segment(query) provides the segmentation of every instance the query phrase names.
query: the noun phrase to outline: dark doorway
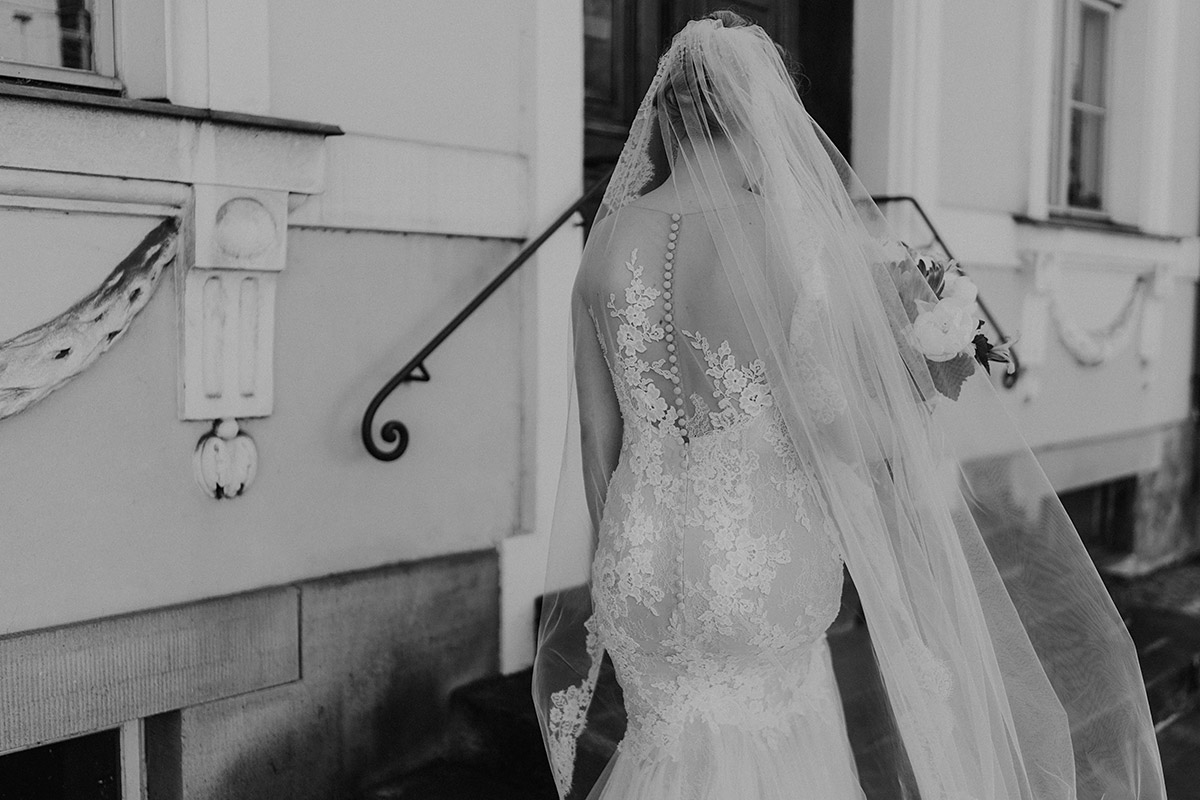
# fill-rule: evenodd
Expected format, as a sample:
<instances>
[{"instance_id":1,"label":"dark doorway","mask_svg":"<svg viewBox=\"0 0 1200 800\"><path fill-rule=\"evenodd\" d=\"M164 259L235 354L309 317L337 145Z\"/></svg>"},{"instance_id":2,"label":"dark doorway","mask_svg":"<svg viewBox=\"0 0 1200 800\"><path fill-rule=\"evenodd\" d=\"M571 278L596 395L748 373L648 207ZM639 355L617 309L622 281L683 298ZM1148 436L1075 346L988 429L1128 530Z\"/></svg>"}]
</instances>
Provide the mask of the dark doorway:
<instances>
[{"instance_id":1,"label":"dark doorway","mask_svg":"<svg viewBox=\"0 0 1200 800\"><path fill-rule=\"evenodd\" d=\"M738 2L715 2L711 0L584 0L585 106L584 178L586 186L606 173L617 158L638 105L655 72L658 57L670 42L670 37L688 21L717 9L730 8L754 20L793 55L800 69L798 88L808 111L846 157L851 158L850 143L853 9L852 0L742 0ZM596 207L584 211L590 221Z\"/></svg>"}]
</instances>

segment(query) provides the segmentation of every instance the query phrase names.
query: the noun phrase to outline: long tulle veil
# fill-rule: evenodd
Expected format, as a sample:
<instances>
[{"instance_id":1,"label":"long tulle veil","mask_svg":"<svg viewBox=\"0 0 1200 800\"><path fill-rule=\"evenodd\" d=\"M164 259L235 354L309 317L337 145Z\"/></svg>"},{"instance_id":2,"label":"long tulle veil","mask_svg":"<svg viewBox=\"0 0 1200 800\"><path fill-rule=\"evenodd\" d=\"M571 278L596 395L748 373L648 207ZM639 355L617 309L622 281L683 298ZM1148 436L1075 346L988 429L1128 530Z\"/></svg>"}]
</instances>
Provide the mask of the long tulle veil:
<instances>
[{"instance_id":1,"label":"long tulle veil","mask_svg":"<svg viewBox=\"0 0 1200 800\"><path fill-rule=\"evenodd\" d=\"M968 378L957 401L938 396L925 359L912 343L912 298L936 299L850 168L806 113L774 43L758 26L727 27L712 19L690 23L674 38L639 109L584 255L585 263L619 224L622 208L676 173L701 186L705 223L713 237L743 325L751 334L791 440L812 469L861 602L885 699L882 715L898 748L897 793L926 800L1162 800L1165 794L1157 748L1133 644L1053 489L999 401L989 376L981 368ZM593 696L604 651L587 629L592 610L588 589L559 590L589 582L588 561L607 487L603 456L582 443L573 417L558 502L535 667L534 696L561 795L593 795L605 777L577 769L577 742L605 700ZM748 187L763 209L768 258L758 258L733 208ZM717 166L729 147L735 150L748 184L739 187ZM581 370L576 392L594 391ZM575 337L595 334L579 326Z\"/></svg>"}]
</instances>

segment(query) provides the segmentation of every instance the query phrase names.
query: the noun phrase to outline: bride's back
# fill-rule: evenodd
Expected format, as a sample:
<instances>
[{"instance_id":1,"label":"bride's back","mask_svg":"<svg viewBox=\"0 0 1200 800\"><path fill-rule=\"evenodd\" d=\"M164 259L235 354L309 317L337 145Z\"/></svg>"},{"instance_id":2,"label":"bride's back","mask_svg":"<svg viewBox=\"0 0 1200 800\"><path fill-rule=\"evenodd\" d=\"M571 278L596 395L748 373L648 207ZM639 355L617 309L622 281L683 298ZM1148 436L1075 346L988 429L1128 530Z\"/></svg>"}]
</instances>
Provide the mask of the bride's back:
<instances>
[{"instance_id":1,"label":"bride's back","mask_svg":"<svg viewBox=\"0 0 1200 800\"><path fill-rule=\"evenodd\" d=\"M576 285L577 302L585 307L605 352L627 424L630 414L657 427L671 424L687 437L729 427L769 405L764 370L729 282L723 251L733 246L720 231L736 228L737 263L750 266L761 264L767 249L762 210L756 195L745 192L735 206L708 211L684 198L647 196L602 220L593 230ZM715 237L710 223L714 213L723 221Z\"/></svg>"}]
</instances>

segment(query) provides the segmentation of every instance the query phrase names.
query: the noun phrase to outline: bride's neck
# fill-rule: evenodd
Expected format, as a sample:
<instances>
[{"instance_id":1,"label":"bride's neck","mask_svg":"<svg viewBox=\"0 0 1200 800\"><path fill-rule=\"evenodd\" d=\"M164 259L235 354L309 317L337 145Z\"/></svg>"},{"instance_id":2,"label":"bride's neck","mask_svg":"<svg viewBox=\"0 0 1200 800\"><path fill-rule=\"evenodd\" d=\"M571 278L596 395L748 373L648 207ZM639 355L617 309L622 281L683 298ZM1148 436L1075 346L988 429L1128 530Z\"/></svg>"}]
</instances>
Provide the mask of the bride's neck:
<instances>
[{"instance_id":1,"label":"bride's neck","mask_svg":"<svg viewBox=\"0 0 1200 800\"><path fill-rule=\"evenodd\" d=\"M724 181L731 189L746 186L747 176L737 152L732 143L725 136L706 141L698 149L691 140L685 140L681 143L673 161L670 181L679 192L694 192L704 180L712 175L713 171L719 172Z\"/></svg>"}]
</instances>

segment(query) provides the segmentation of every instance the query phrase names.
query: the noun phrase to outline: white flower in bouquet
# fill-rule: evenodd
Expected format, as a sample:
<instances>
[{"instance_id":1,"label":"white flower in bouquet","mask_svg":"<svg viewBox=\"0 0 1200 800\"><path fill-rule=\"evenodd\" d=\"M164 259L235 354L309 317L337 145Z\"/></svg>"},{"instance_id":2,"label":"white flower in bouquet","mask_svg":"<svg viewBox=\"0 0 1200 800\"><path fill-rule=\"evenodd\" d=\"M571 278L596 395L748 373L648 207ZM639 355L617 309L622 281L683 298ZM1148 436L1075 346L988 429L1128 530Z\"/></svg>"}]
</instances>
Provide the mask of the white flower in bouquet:
<instances>
[{"instance_id":1,"label":"white flower in bouquet","mask_svg":"<svg viewBox=\"0 0 1200 800\"><path fill-rule=\"evenodd\" d=\"M921 300L916 301L919 312L913 323L913 335L919 349L930 361L939 362L949 361L961 354L974 355L974 341L980 322L976 302L978 291L973 282L959 273L946 273L942 296L936 304Z\"/></svg>"},{"instance_id":2,"label":"white flower in bouquet","mask_svg":"<svg viewBox=\"0 0 1200 800\"><path fill-rule=\"evenodd\" d=\"M973 307L978 297L978 290L974 283L963 274L956 272L948 272L944 278L943 288L941 299L963 305Z\"/></svg>"}]
</instances>

